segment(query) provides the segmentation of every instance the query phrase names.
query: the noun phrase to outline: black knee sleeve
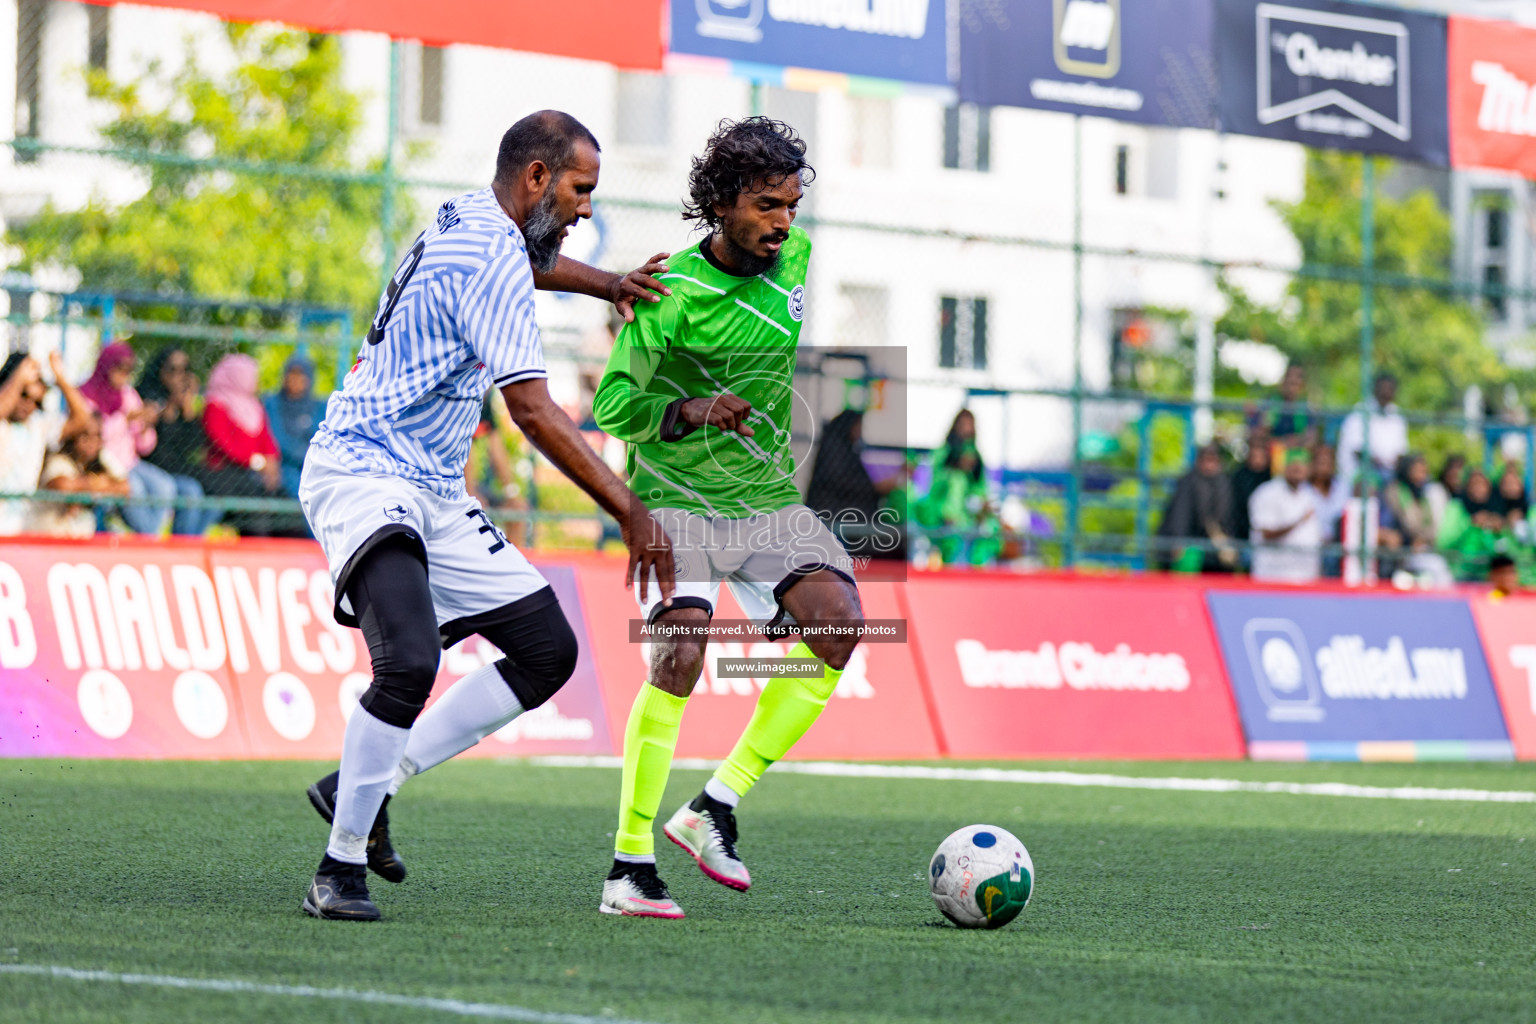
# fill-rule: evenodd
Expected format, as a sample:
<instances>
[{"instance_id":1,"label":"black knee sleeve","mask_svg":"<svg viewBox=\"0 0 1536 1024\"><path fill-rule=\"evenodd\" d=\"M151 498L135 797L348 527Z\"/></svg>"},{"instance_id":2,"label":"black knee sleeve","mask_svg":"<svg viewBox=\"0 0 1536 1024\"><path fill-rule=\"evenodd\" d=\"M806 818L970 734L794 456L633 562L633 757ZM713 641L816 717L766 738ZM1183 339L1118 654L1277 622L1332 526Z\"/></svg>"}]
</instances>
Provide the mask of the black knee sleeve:
<instances>
[{"instance_id":1,"label":"black knee sleeve","mask_svg":"<svg viewBox=\"0 0 1536 1024\"><path fill-rule=\"evenodd\" d=\"M483 624L477 631L505 654L495 665L525 711L543 704L561 688L574 672L579 652L577 640L557 600L550 590L551 600L531 611Z\"/></svg>"},{"instance_id":2,"label":"black knee sleeve","mask_svg":"<svg viewBox=\"0 0 1536 1024\"><path fill-rule=\"evenodd\" d=\"M371 653L373 681L358 703L380 721L402 728L410 728L431 694L440 658L439 638L426 568L417 545L390 539L373 548L352 571L347 581L347 593Z\"/></svg>"}]
</instances>

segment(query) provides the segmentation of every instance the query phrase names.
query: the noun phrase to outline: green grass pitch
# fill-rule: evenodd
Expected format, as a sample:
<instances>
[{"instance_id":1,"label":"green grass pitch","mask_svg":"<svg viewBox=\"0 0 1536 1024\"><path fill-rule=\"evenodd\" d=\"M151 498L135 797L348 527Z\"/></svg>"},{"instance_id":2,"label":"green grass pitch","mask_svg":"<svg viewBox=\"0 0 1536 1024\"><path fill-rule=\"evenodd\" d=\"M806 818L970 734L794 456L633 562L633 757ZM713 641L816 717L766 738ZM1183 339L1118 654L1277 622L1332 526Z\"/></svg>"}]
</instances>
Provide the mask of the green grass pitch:
<instances>
[{"instance_id":1,"label":"green grass pitch","mask_svg":"<svg viewBox=\"0 0 1536 1024\"><path fill-rule=\"evenodd\" d=\"M1219 1021L1536 1021L1536 805L1122 790L994 783L769 776L741 808L742 848L756 884L743 895L709 882L670 843L658 842L661 871L690 918L679 922L613 918L596 912L613 829L616 770L482 762L450 763L413 782L392 807L397 843L412 872L404 886L371 883L387 920L373 925L312 921L298 907L327 833L302 792L327 767L311 763L152 763L17 761L0 764L0 963L374 991L650 1022L800 1022ZM0 1020L15 1021L443 1021L467 1019L436 1010L270 994L208 992L0 972ZM964 932L942 923L925 889L926 858L951 829L978 821L1010 828L1028 844L1039 874L1035 900L1012 925L998 932ZM1523 765L1060 765L1133 774L1536 790L1536 767ZM662 816L697 790L704 774L675 771Z\"/></svg>"}]
</instances>

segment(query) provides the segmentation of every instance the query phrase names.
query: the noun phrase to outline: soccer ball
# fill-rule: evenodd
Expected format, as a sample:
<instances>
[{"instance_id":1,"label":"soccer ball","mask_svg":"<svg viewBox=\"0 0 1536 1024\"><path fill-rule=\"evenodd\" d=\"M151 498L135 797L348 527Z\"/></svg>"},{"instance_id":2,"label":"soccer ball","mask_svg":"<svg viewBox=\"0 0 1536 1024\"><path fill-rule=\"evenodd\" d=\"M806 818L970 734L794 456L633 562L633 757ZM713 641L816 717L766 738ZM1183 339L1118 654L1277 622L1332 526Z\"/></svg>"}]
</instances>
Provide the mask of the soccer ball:
<instances>
[{"instance_id":1,"label":"soccer ball","mask_svg":"<svg viewBox=\"0 0 1536 1024\"><path fill-rule=\"evenodd\" d=\"M958 829L941 843L930 862L929 873L931 892L937 908L950 921L961 928L999 928L1013 920L1027 905L1034 887L1034 869L1030 855L1022 842L1006 830L991 825L977 824Z\"/></svg>"}]
</instances>

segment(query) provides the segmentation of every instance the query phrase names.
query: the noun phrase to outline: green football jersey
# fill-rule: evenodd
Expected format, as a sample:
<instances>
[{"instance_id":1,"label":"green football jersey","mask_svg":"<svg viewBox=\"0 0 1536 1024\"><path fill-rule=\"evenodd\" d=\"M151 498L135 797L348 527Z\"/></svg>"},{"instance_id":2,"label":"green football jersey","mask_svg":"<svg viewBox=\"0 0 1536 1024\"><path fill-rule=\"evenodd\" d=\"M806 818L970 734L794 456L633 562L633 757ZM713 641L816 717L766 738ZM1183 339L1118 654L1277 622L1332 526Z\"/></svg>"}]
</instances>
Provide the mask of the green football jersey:
<instances>
[{"instance_id":1,"label":"green football jersey","mask_svg":"<svg viewBox=\"0 0 1536 1024\"><path fill-rule=\"evenodd\" d=\"M671 257L668 272L659 276L673 292L658 303L636 303L634 321L621 329L594 399L593 416L601 430L628 443L627 464L630 488L648 505L737 518L776 510L802 501L794 482L795 465L790 443L795 355L805 309L805 287L811 244L805 231L792 227L771 274L743 278L714 265L697 244ZM727 392L750 402L752 438L713 427L694 428L679 418L682 402Z\"/></svg>"}]
</instances>

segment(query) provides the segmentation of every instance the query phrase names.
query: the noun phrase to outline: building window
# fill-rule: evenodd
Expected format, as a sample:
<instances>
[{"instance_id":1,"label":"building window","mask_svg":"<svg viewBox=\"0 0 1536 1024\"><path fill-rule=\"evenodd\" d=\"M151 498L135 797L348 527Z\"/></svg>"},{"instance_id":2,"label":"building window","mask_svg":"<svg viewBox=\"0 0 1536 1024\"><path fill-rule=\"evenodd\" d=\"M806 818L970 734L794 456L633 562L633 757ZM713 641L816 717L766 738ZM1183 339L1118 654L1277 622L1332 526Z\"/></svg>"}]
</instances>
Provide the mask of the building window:
<instances>
[{"instance_id":1,"label":"building window","mask_svg":"<svg viewBox=\"0 0 1536 1024\"><path fill-rule=\"evenodd\" d=\"M88 43L87 62L89 69L103 71L107 70L110 26L112 8L92 4L86 6Z\"/></svg>"},{"instance_id":2,"label":"building window","mask_svg":"<svg viewBox=\"0 0 1536 1024\"><path fill-rule=\"evenodd\" d=\"M990 170L990 108L973 104L962 104L944 109L944 168L985 172Z\"/></svg>"},{"instance_id":3,"label":"building window","mask_svg":"<svg viewBox=\"0 0 1536 1024\"><path fill-rule=\"evenodd\" d=\"M619 144L658 147L666 146L670 139L670 95L669 80L664 75L627 72L620 71L617 76L616 91L616 138Z\"/></svg>"},{"instance_id":4,"label":"building window","mask_svg":"<svg viewBox=\"0 0 1536 1024\"><path fill-rule=\"evenodd\" d=\"M423 45L420 50L419 67L418 123L425 126L441 126L443 122L444 104L444 86L446 55L446 48Z\"/></svg>"},{"instance_id":5,"label":"building window","mask_svg":"<svg viewBox=\"0 0 1536 1024\"><path fill-rule=\"evenodd\" d=\"M1150 199L1175 200L1178 196L1179 133L1177 129L1148 128L1145 193Z\"/></svg>"},{"instance_id":6,"label":"building window","mask_svg":"<svg viewBox=\"0 0 1536 1024\"><path fill-rule=\"evenodd\" d=\"M983 370L987 368L987 299L979 297L961 297L943 296L940 301L940 341L939 364L943 368Z\"/></svg>"},{"instance_id":7,"label":"building window","mask_svg":"<svg viewBox=\"0 0 1536 1024\"><path fill-rule=\"evenodd\" d=\"M1507 310L1506 296L1503 289L1505 285L1504 268L1496 264L1490 264L1483 267L1483 279L1485 308L1490 319L1501 322L1506 318Z\"/></svg>"},{"instance_id":8,"label":"building window","mask_svg":"<svg viewBox=\"0 0 1536 1024\"><path fill-rule=\"evenodd\" d=\"M892 161L893 109L892 100L872 97L849 97L850 139L849 162L853 167L880 169L890 168Z\"/></svg>"},{"instance_id":9,"label":"building window","mask_svg":"<svg viewBox=\"0 0 1536 1024\"><path fill-rule=\"evenodd\" d=\"M1114 170L1115 194L1120 195L1129 195L1130 173L1130 150L1128 145L1116 145Z\"/></svg>"},{"instance_id":10,"label":"building window","mask_svg":"<svg viewBox=\"0 0 1536 1024\"><path fill-rule=\"evenodd\" d=\"M49 7L47 0L19 0L17 42L15 136L19 138L38 138L40 134L41 92L41 66L45 30ZM16 155L17 162L33 162L37 156L36 152L18 151Z\"/></svg>"},{"instance_id":11,"label":"building window","mask_svg":"<svg viewBox=\"0 0 1536 1024\"><path fill-rule=\"evenodd\" d=\"M1507 223L1507 211L1502 205L1497 206L1489 206L1485 211L1485 248L1492 250L1502 250L1506 243Z\"/></svg>"}]
</instances>

